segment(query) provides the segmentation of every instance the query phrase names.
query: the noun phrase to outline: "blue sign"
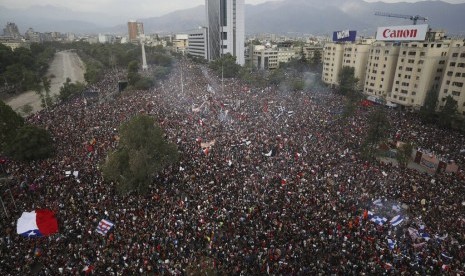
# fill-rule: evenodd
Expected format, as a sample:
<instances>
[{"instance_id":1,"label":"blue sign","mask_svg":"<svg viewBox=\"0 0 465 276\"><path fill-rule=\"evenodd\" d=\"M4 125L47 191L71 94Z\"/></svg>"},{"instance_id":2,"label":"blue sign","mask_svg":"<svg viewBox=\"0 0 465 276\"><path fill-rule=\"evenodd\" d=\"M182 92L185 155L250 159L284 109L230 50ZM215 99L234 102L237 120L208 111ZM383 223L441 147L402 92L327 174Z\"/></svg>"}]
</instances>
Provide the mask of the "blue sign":
<instances>
[{"instance_id":1,"label":"blue sign","mask_svg":"<svg viewBox=\"0 0 465 276\"><path fill-rule=\"evenodd\" d=\"M342 30L344 31L335 31L333 34L333 41L336 42L349 41L354 42L356 39L356 31Z\"/></svg>"}]
</instances>

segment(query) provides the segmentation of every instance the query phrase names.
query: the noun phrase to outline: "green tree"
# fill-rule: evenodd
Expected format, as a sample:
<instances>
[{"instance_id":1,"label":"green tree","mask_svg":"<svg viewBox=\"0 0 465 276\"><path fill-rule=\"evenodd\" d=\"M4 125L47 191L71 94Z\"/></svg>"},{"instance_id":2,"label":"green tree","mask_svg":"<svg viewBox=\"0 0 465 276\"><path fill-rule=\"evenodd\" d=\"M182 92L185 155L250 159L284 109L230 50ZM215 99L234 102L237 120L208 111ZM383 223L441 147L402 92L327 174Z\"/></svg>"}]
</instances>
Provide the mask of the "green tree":
<instances>
[{"instance_id":1,"label":"green tree","mask_svg":"<svg viewBox=\"0 0 465 276\"><path fill-rule=\"evenodd\" d=\"M449 128L451 127L457 115L458 111L457 112L458 106L457 101L453 99L453 97L449 95L446 98L444 107L441 110L438 115L439 123L441 126Z\"/></svg>"},{"instance_id":2,"label":"green tree","mask_svg":"<svg viewBox=\"0 0 465 276\"><path fill-rule=\"evenodd\" d=\"M176 145L165 140L163 133L160 127L156 125L154 118L146 115L138 115L120 127L120 142L117 150L110 154L102 168L102 172L105 178L117 183L117 190L123 194L133 191L140 193L146 192L149 188L153 181L153 176L169 165L175 163L179 159L179 155Z\"/></svg>"},{"instance_id":3,"label":"green tree","mask_svg":"<svg viewBox=\"0 0 465 276\"><path fill-rule=\"evenodd\" d=\"M134 88L140 90L147 90L154 86L154 81L150 78L146 77L142 77L134 84Z\"/></svg>"},{"instance_id":4,"label":"green tree","mask_svg":"<svg viewBox=\"0 0 465 276\"><path fill-rule=\"evenodd\" d=\"M3 151L7 143L11 141L14 137L17 129L24 125L24 119L14 111L11 107L7 105L2 101L0 99L0 152L4 152Z\"/></svg>"},{"instance_id":5,"label":"green tree","mask_svg":"<svg viewBox=\"0 0 465 276\"><path fill-rule=\"evenodd\" d=\"M295 78L290 81L292 90L295 91L300 91L304 89L305 85L305 81L299 78Z\"/></svg>"},{"instance_id":6,"label":"green tree","mask_svg":"<svg viewBox=\"0 0 465 276\"><path fill-rule=\"evenodd\" d=\"M411 158L411 157L414 147L412 143L406 143L397 148L397 153L396 158L400 167L405 168L407 168L409 162Z\"/></svg>"},{"instance_id":7,"label":"green tree","mask_svg":"<svg viewBox=\"0 0 465 276\"><path fill-rule=\"evenodd\" d=\"M213 70L217 72L217 74L221 76L221 75L225 78L230 78L237 77L239 74L241 67L241 66L236 63L236 57L232 56L229 52L222 57L214 61L210 62L209 66Z\"/></svg>"},{"instance_id":8,"label":"green tree","mask_svg":"<svg viewBox=\"0 0 465 276\"><path fill-rule=\"evenodd\" d=\"M139 66L137 61L133 61L128 64L128 83L131 85L135 85L141 78L140 74L138 72Z\"/></svg>"},{"instance_id":9,"label":"green tree","mask_svg":"<svg viewBox=\"0 0 465 276\"><path fill-rule=\"evenodd\" d=\"M352 67L344 66L339 74L339 93L343 95L349 96L354 93L355 90L356 92L356 88L358 81L358 80L355 76L355 69Z\"/></svg>"},{"instance_id":10,"label":"green tree","mask_svg":"<svg viewBox=\"0 0 465 276\"><path fill-rule=\"evenodd\" d=\"M49 157L53 155L54 150L53 145L53 141L49 133L44 129L29 125L25 125L17 130L13 139L6 145L6 149L5 151L8 156L16 160L24 161L28 161L44 159Z\"/></svg>"},{"instance_id":11,"label":"green tree","mask_svg":"<svg viewBox=\"0 0 465 276\"><path fill-rule=\"evenodd\" d=\"M321 64L321 61L322 55L320 50L315 50L313 55L311 59L310 60L310 64L311 62L312 66L317 66Z\"/></svg>"},{"instance_id":12,"label":"green tree","mask_svg":"<svg viewBox=\"0 0 465 276\"><path fill-rule=\"evenodd\" d=\"M368 128L366 137L364 142L363 149L363 155L367 158L373 158L375 155L377 150L380 143L387 140L391 126L389 121L384 110L379 108L374 111L370 115L368 119Z\"/></svg>"},{"instance_id":13,"label":"green tree","mask_svg":"<svg viewBox=\"0 0 465 276\"><path fill-rule=\"evenodd\" d=\"M278 85L282 83L285 79L286 78L284 70L280 68L274 70L269 73L268 80L269 84L274 85Z\"/></svg>"},{"instance_id":14,"label":"green tree","mask_svg":"<svg viewBox=\"0 0 465 276\"><path fill-rule=\"evenodd\" d=\"M94 84L101 80L102 79L104 74L103 70L103 66L99 63L94 61L87 61L86 63L85 61L86 69L86 70L84 74L84 78L86 82L90 84Z\"/></svg>"},{"instance_id":15,"label":"green tree","mask_svg":"<svg viewBox=\"0 0 465 276\"><path fill-rule=\"evenodd\" d=\"M79 82L76 83L72 83L70 78L67 78L66 81L60 89L59 98L61 101L65 101L72 97L72 96L76 95L80 93L85 89L85 85Z\"/></svg>"},{"instance_id":16,"label":"green tree","mask_svg":"<svg viewBox=\"0 0 465 276\"><path fill-rule=\"evenodd\" d=\"M423 105L420 109L419 113L421 120L425 123L433 123L435 119L436 110L438 101L438 97L439 93L438 90L434 89L435 90L430 90L426 95L426 97Z\"/></svg>"},{"instance_id":17,"label":"green tree","mask_svg":"<svg viewBox=\"0 0 465 276\"><path fill-rule=\"evenodd\" d=\"M52 105L53 103L52 97L50 96L51 80L44 76L41 80L41 84L36 84L35 88L34 89L41 99L41 105L47 109L48 109L49 105Z\"/></svg>"}]
</instances>

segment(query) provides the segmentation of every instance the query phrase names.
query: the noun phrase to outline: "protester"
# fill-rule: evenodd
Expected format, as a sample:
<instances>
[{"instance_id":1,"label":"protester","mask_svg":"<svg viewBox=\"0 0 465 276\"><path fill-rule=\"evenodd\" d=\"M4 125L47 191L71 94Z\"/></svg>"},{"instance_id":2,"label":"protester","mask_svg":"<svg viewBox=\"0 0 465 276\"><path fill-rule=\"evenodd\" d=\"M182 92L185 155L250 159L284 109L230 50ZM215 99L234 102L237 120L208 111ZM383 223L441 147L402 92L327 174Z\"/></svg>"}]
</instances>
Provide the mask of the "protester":
<instances>
[{"instance_id":1,"label":"protester","mask_svg":"<svg viewBox=\"0 0 465 276\"><path fill-rule=\"evenodd\" d=\"M368 127L367 115L376 107L360 108L349 118L342 117L344 102L342 97L323 87L307 89L302 92L291 92L279 87L258 88L245 86L239 80L225 80L223 89L214 74L200 65L184 61L181 74L179 63L167 79L151 90L115 93L118 80L124 76L124 71L108 73L102 82L91 88L101 94L95 103L78 98L27 118L30 123L47 128L52 133L57 149L56 157L47 160L28 163L8 162L4 167L13 180L10 187L15 202L2 195L10 216L1 220L0 271L1 275L26 275L37 272L41 275L74 275L82 273L101 275L168 274L180 275L211 269L222 275L243 274L321 275L414 274L436 275L443 273L463 274L465 261L464 173L431 175L412 169L404 169L377 161L365 162L359 153ZM176 143L181 154L180 162L155 176L151 192L145 195L117 195L114 184L103 179L99 167L109 152L118 146L118 127L138 113L146 113L156 118L170 140ZM465 143L465 137L421 124L412 114L389 109L388 114L393 127L392 134L454 160L463 170L465 157L460 151ZM16 234L16 220L22 212L40 208L54 209L59 222L59 233L48 238L28 239ZM404 220L395 227L390 223L380 225L372 221L373 211L387 217L400 214ZM103 218L115 224L104 236L95 230ZM181 90L181 75L185 85Z\"/></svg>"}]
</instances>

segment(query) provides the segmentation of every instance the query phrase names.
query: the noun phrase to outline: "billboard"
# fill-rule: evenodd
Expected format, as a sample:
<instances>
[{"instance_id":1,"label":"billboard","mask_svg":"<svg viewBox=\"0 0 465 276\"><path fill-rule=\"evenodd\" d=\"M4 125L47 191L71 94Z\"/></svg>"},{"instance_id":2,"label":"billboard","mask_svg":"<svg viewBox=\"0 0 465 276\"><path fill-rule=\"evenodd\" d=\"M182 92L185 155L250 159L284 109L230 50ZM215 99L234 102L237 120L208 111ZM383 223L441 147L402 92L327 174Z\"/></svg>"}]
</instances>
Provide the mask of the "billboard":
<instances>
[{"instance_id":1,"label":"billboard","mask_svg":"<svg viewBox=\"0 0 465 276\"><path fill-rule=\"evenodd\" d=\"M342 31L337 31L333 32L333 40L334 42L338 42L347 41L354 42L356 38L356 31L344 30Z\"/></svg>"},{"instance_id":2,"label":"billboard","mask_svg":"<svg viewBox=\"0 0 465 276\"><path fill-rule=\"evenodd\" d=\"M376 35L376 40L381 41L421 41L425 40L428 29L427 23L422 25L414 25L396 26L382 27L378 27Z\"/></svg>"}]
</instances>

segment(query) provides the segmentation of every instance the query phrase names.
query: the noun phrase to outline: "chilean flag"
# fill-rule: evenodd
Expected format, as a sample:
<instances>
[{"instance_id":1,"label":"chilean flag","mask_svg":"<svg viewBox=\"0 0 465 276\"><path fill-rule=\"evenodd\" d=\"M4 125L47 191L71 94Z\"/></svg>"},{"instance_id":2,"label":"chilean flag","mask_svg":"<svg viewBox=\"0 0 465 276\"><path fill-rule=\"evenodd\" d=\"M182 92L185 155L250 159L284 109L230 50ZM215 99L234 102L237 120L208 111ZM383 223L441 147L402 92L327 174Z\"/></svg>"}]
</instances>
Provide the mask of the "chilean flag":
<instances>
[{"instance_id":1,"label":"chilean flag","mask_svg":"<svg viewBox=\"0 0 465 276\"><path fill-rule=\"evenodd\" d=\"M34 237L49 236L53 234L58 232L58 223L54 212L50 210L44 209L28 212L23 212L21 216L17 222L17 233L23 236L28 237Z\"/></svg>"}]
</instances>

